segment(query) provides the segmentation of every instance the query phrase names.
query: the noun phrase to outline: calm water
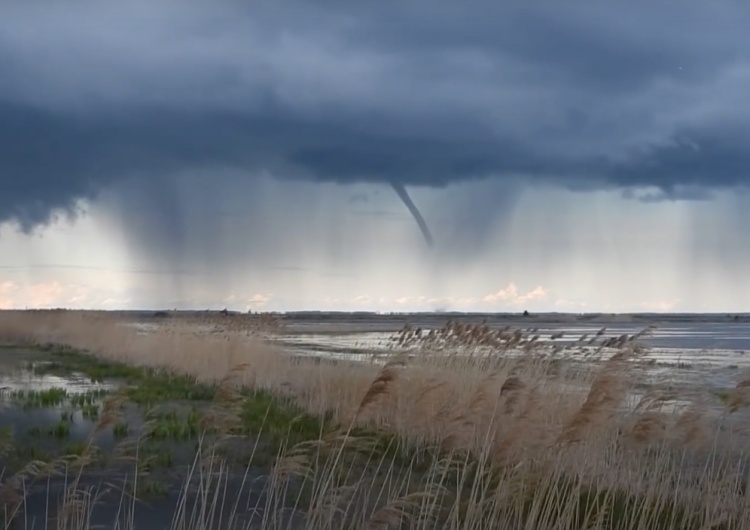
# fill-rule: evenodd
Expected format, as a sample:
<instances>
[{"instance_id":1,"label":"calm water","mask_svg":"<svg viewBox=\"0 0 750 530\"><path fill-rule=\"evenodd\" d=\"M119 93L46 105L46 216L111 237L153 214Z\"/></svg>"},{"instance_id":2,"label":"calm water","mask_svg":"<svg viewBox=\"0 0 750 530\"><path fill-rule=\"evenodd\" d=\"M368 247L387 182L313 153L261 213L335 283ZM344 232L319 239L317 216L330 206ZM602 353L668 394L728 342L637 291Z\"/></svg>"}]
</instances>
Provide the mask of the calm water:
<instances>
[{"instance_id":1,"label":"calm water","mask_svg":"<svg viewBox=\"0 0 750 530\"><path fill-rule=\"evenodd\" d=\"M642 341L666 360L688 357L693 361L724 362L728 359L741 359L750 349L750 323L694 323L665 325L657 327L650 337ZM328 351L339 350L379 350L387 347L396 329L389 331L362 331L352 328L344 332L338 333L299 332L282 336L279 341L292 347L306 346L312 352L324 353ZM549 340L555 333L564 332L564 336L555 342L568 343L574 342L584 335L594 336L603 326L607 328L602 338L617 337L625 334L632 335L642 330L646 326L633 324L616 324L608 326L600 324L583 325L579 324L540 324L533 327L521 327L521 329L535 329L534 333L539 335L541 340ZM493 328L500 329L503 325L494 325ZM416 322L413 327L422 327ZM431 328L424 326L425 332Z\"/></svg>"},{"instance_id":2,"label":"calm water","mask_svg":"<svg viewBox=\"0 0 750 530\"><path fill-rule=\"evenodd\" d=\"M709 322L693 321L687 322L658 324L651 336L642 340L649 349L647 357L652 365L642 367L644 382L672 385L688 390L699 388L713 390L732 388L750 367L750 322ZM300 327L278 339L285 349L296 354L359 360L368 359L374 354L387 352L392 345L390 339L398 329L372 331L377 322L359 322L355 325L338 325L339 331L311 332ZM563 332L564 336L554 342L565 344L575 343L582 335L594 336L603 326L607 329L601 338L618 337L624 334L633 335L649 325L643 322L606 324L602 323L533 323L527 326L520 322L489 322L490 327L500 329L509 324L522 329L534 329L542 341L551 339L552 335ZM432 323L415 320L412 326L429 330Z\"/></svg>"}]
</instances>

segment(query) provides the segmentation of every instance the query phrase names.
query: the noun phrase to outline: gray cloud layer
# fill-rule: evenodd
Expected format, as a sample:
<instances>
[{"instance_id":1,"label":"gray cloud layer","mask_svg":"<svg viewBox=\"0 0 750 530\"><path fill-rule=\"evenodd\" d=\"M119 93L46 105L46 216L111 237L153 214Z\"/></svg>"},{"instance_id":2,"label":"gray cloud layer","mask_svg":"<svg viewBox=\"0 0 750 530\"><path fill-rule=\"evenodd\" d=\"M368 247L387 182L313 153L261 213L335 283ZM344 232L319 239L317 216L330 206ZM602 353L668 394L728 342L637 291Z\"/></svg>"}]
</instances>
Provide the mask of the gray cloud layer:
<instances>
[{"instance_id":1,"label":"gray cloud layer","mask_svg":"<svg viewBox=\"0 0 750 530\"><path fill-rule=\"evenodd\" d=\"M437 186L468 179L489 177L510 182L554 182L571 189L658 187L644 198L703 198L711 188L747 185L750 162L750 40L745 36L750 18L750 5L737 2L633 2L605 5L594 2L554 3L475 2L468 6L452 2L269 2L213 4L202 2L30 2L7 0L0 9L0 220L16 219L25 229L46 221L54 208L66 208L108 185L130 177L153 190L154 208L174 208L161 178L179 176L183 171L230 169L247 171L248 179L263 171L279 176L348 182L361 181Z\"/></svg>"}]
</instances>

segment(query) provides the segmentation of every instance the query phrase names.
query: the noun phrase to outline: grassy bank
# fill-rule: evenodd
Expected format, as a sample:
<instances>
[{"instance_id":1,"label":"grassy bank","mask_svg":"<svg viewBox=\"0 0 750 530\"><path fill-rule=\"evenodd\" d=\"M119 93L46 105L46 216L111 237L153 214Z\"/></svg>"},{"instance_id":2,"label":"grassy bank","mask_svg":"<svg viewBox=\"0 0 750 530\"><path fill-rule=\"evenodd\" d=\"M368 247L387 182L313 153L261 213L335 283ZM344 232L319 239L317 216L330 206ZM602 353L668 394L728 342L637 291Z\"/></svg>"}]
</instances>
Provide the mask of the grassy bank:
<instances>
[{"instance_id":1,"label":"grassy bank","mask_svg":"<svg viewBox=\"0 0 750 530\"><path fill-rule=\"evenodd\" d=\"M218 332L198 332L183 324L143 334L99 314L0 312L0 338L9 343L54 344L45 370L82 373L93 379L119 379L126 382L99 421L111 430L122 423L114 411L128 403L151 408L169 400L205 403L189 415L157 415L139 437L194 437L196 444L195 474L199 495L186 486L182 495L193 500L182 504L174 528L211 528L221 515L227 528L249 525L235 518L237 499L226 498L219 475L228 476L241 466L265 469L268 478L254 524L286 529L292 512L306 528L556 528L565 529L592 528L750 528L750 505L740 447L743 433L719 432L719 420L703 412L712 395L673 411L667 407L677 398L666 389L651 389L635 404L627 405L628 392L637 384L634 369L645 359L635 336L605 343L589 337L566 351L543 344L531 334L515 330L493 331L481 326L449 326L432 333L406 329L394 343L394 355L380 363L323 363L286 356L266 342L251 322ZM741 412L749 386L739 379L737 388L722 396L727 416Z\"/></svg>"}]
</instances>

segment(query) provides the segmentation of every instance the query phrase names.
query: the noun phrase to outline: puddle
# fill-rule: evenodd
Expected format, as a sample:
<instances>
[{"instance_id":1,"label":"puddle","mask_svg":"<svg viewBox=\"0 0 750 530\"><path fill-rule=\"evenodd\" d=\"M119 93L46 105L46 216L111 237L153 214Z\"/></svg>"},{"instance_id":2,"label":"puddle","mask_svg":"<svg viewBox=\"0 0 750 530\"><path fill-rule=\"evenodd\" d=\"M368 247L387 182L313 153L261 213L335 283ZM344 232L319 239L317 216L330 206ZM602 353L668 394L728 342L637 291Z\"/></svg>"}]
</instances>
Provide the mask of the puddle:
<instances>
[{"instance_id":1,"label":"puddle","mask_svg":"<svg viewBox=\"0 0 750 530\"><path fill-rule=\"evenodd\" d=\"M81 373L53 374L44 372L52 366L36 352L13 351L5 350L0 375L0 483L9 484L14 476L23 477L24 500L19 528L47 528L43 522L57 507L71 481L78 480L77 489L96 491L98 497L91 521L94 526L112 528L117 512L127 507L134 485L138 484L138 501L132 514L129 510L121 514L135 517L135 527L149 529L169 528L179 506L194 507L200 484L208 476L201 460L200 471L194 470L203 413L211 401L162 400L155 404L128 402L117 408L117 419L107 420L105 405L125 386L125 381L116 379L95 381ZM258 470L247 473L247 444L239 444L225 455L230 466L221 471L221 494L227 499L226 511L236 510L238 527L249 527L252 512L263 506L264 472ZM33 461L36 468L54 462L55 472L45 472L35 476L28 469ZM95 459L84 467L76 465L76 459L82 454ZM190 500L186 503L180 500L187 493ZM235 507L232 503L241 499L240 505ZM10 513L8 504L3 513ZM227 517L219 511L216 516Z\"/></svg>"},{"instance_id":2,"label":"puddle","mask_svg":"<svg viewBox=\"0 0 750 530\"><path fill-rule=\"evenodd\" d=\"M102 390L106 391L115 389L117 385L113 383L106 383L96 382L85 376L74 374L64 377L48 374L40 374L31 369L22 368L9 373L0 373L0 392L6 394L21 391L42 391L52 389L60 389L69 394L83 394L89 392Z\"/></svg>"}]
</instances>

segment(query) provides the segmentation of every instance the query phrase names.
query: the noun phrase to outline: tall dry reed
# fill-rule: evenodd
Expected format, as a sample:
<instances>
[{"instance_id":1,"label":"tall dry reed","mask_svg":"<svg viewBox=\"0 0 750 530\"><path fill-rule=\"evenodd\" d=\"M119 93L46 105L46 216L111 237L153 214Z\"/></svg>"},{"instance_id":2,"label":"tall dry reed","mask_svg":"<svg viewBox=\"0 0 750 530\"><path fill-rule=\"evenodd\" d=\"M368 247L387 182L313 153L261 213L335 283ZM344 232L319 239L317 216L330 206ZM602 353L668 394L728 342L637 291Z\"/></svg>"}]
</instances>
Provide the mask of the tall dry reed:
<instances>
[{"instance_id":1,"label":"tall dry reed","mask_svg":"<svg viewBox=\"0 0 750 530\"><path fill-rule=\"evenodd\" d=\"M676 397L657 389L633 405L629 402L645 352L638 341L644 334L604 339L604 330L565 346L540 339L535 330L492 330L486 325L451 323L438 330L405 329L393 338L393 357L384 363L323 362L286 355L252 324L196 331L194 322L184 322L144 331L103 314L66 312L0 313L0 341L62 344L115 361L166 368L204 380L225 381L294 397L303 408L315 414L330 413L343 430L284 452L271 475L273 488L282 492L292 476L313 481L312 497L305 509L309 528L624 528L750 528L750 506L741 454L726 451L736 440L717 451L718 427L698 404L675 412L664 407ZM412 462L402 462L396 453L377 451L355 432L362 427L395 434ZM746 381L739 381L726 414L739 412L745 401ZM353 446L364 467L349 458ZM269 527L279 527L275 518L265 520Z\"/></svg>"}]
</instances>

